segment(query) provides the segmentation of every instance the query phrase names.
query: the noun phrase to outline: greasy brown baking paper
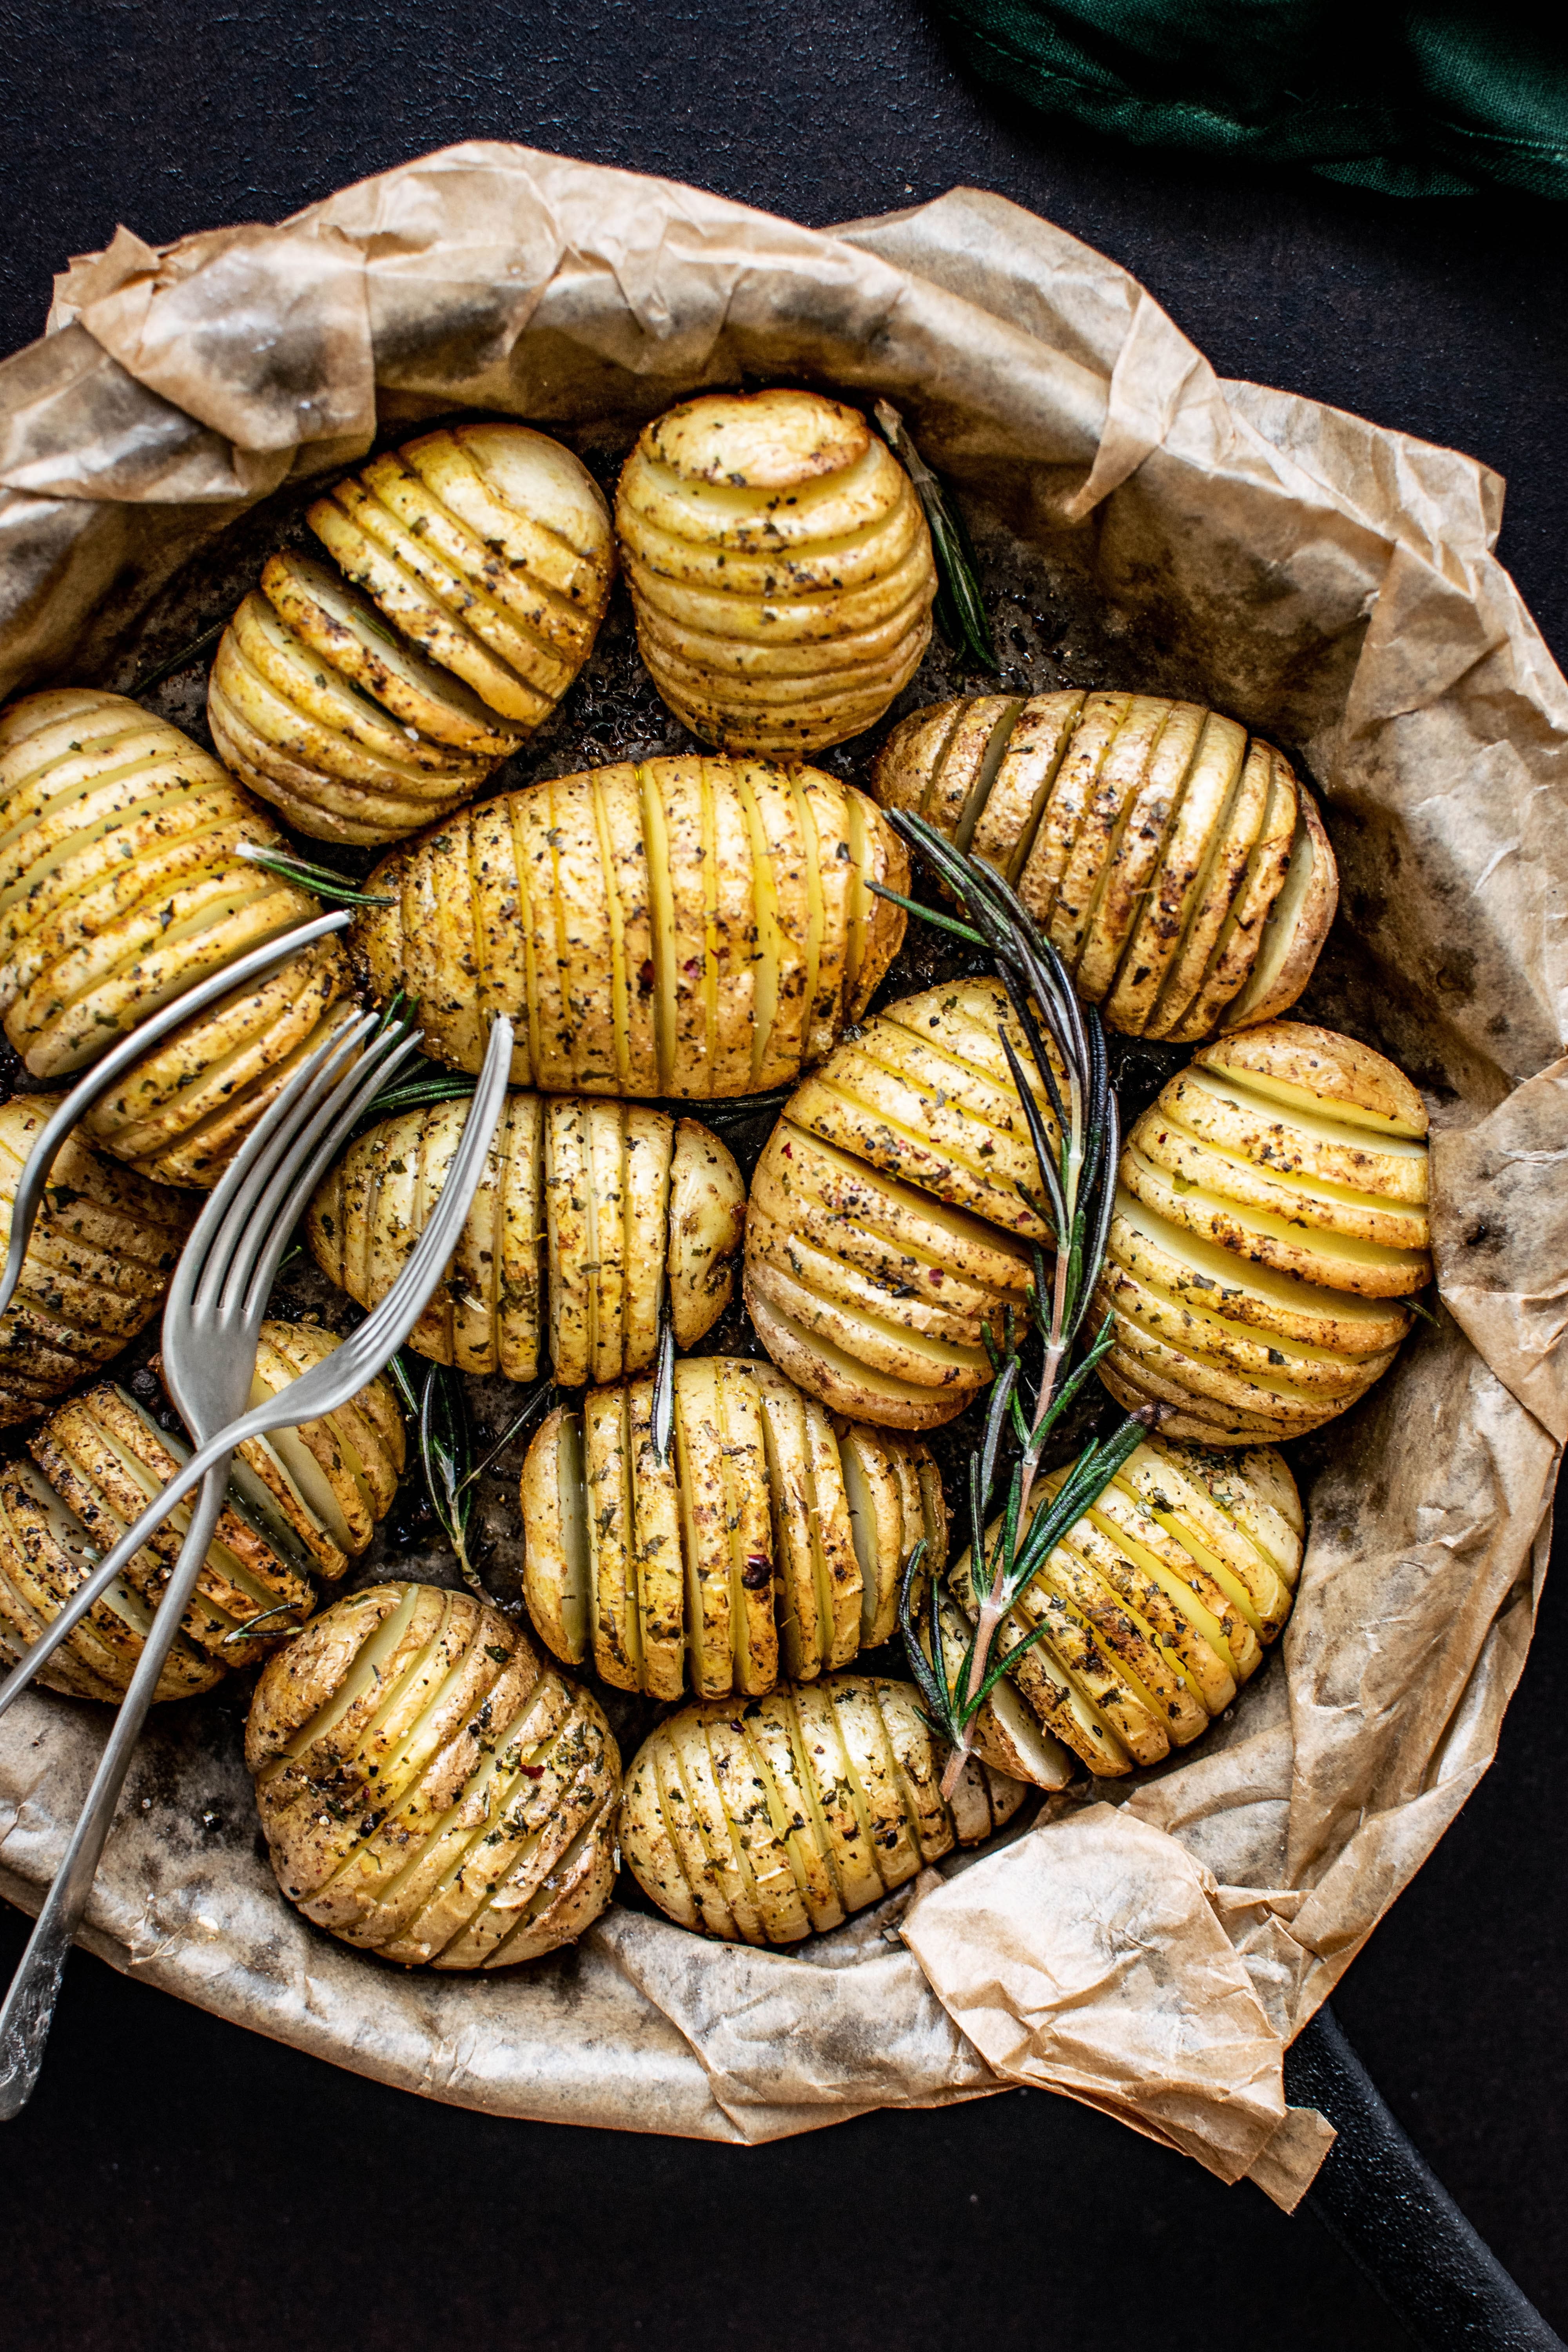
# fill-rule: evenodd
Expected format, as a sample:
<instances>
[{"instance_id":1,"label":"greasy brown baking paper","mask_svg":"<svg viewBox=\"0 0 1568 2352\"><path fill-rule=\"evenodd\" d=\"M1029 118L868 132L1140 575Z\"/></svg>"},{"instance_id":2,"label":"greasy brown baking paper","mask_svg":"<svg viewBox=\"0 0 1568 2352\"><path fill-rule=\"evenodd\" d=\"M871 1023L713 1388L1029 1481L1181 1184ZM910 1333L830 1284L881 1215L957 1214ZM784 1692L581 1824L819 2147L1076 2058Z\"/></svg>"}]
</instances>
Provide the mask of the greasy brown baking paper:
<instances>
[{"instance_id":1,"label":"greasy brown baking paper","mask_svg":"<svg viewBox=\"0 0 1568 2352\"><path fill-rule=\"evenodd\" d=\"M1433 1109L1442 1324L1420 1330L1371 1398L1299 1456L1312 1523L1299 1601L1278 1657L1187 1761L1047 1809L1026 1833L793 1953L721 1948L620 1907L559 1958L499 1979L396 1974L310 1930L275 1893L222 1701L150 1738L100 1879L87 1940L119 1964L230 2018L392 2083L502 2113L759 2142L882 2105L934 2105L1023 2082L1067 2093L1292 2204L1332 2136L1282 2096L1280 2056L1486 1770L1530 1638L1568 1407L1568 1063L1564 1055L1564 685L1492 548L1502 486L1474 462L1281 393L1221 379L1121 268L1011 204L964 189L913 211L819 235L687 188L500 145L468 144L353 187L279 226L238 226L154 251L126 232L62 277L48 337L0 367L0 686L102 675L162 585L248 502L359 455L380 425L476 404L613 447L669 401L706 383L801 376L896 401L926 454L1033 550L1145 683L1152 658L1255 729L1301 750L1321 788L1343 875L1342 925L1330 951L1342 1017L1414 1071ZM37 1905L101 1737L94 1712L39 1695L0 1725L0 1838L6 1892Z\"/></svg>"}]
</instances>

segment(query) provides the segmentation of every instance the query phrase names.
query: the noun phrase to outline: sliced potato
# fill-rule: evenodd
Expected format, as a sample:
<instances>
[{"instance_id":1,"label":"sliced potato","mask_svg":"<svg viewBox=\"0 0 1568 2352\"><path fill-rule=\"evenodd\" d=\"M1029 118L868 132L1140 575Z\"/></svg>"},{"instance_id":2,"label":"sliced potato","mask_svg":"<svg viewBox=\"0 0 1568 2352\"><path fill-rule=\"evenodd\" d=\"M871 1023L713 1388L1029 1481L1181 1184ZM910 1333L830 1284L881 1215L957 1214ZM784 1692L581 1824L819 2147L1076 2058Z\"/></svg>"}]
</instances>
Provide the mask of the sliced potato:
<instances>
[{"instance_id":1,"label":"sliced potato","mask_svg":"<svg viewBox=\"0 0 1568 2352\"><path fill-rule=\"evenodd\" d=\"M219 645L209 681L207 712L215 743L231 772L279 809L298 829L318 838L381 846L443 816L476 790L494 762L478 761L417 737L330 667L290 631L264 596L254 593L243 602Z\"/></svg>"},{"instance_id":2,"label":"sliced potato","mask_svg":"<svg viewBox=\"0 0 1568 2352\"><path fill-rule=\"evenodd\" d=\"M1001 1630L996 1655L1006 1654L1042 1623L1047 1629L994 1692L994 1719L984 1725L981 1753L1046 1788L1060 1787L1061 1747L1101 1777L1120 1777L1193 1742L1228 1705L1286 1622L1301 1557L1305 1522L1284 1457L1262 1447L1234 1454L1153 1435L1134 1450L1097 1502L1059 1541ZM978 1605L973 1561L966 1549L952 1571L951 1597L972 1624ZM968 1624L946 1624L942 1636L951 1675L963 1654ZM1029 1506L1029 1519L1058 1491L1065 1471L1043 1478ZM1047 1745L1033 1754L1028 1716Z\"/></svg>"},{"instance_id":3,"label":"sliced potato","mask_svg":"<svg viewBox=\"0 0 1568 2352\"><path fill-rule=\"evenodd\" d=\"M354 924L355 947L377 995L416 997L429 1050L445 1062L477 1072L494 1013L504 1010L517 1024L512 1077L554 1091L703 1099L784 1083L828 1048L877 988L903 935L903 911L868 890L868 879L907 891L908 855L879 810L827 774L722 760L661 759L549 780L466 811L377 866L368 887L393 903L366 908Z\"/></svg>"},{"instance_id":4,"label":"sliced potato","mask_svg":"<svg viewBox=\"0 0 1568 2352\"><path fill-rule=\"evenodd\" d=\"M768 1365L716 1357L677 1361L669 1456L661 1461L651 1433L652 1381L590 1392L581 1410L561 1407L534 1434L521 1475L525 1597L540 1639L564 1662L581 1664L592 1644L595 1670L610 1684L667 1699L683 1695L682 1647L693 1686L701 1696L766 1694L784 1669L800 1683L813 1680L893 1634L900 1574L916 1542L925 1542L928 1570L946 1559L946 1517L936 1465L923 1446L865 1427L835 1431L825 1413Z\"/></svg>"},{"instance_id":5,"label":"sliced potato","mask_svg":"<svg viewBox=\"0 0 1568 2352\"><path fill-rule=\"evenodd\" d=\"M8 1667L40 1637L98 1566L103 1551L34 1464L24 1457L0 1465L0 1657ZM117 1703L126 1692L153 1623L153 1612L133 1584L122 1575L110 1585L40 1669L37 1678L46 1687L74 1696ZM195 1644L183 1631L176 1633L154 1692L156 1701L187 1698L212 1687L225 1673L222 1660Z\"/></svg>"},{"instance_id":6,"label":"sliced potato","mask_svg":"<svg viewBox=\"0 0 1568 2352\"><path fill-rule=\"evenodd\" d=\"M397 1583L368 1589L330 1607L263 1670L247 1725L247 1757L279 1885L309 1917L342 1939L396 1961L450 1969L509 1966L555 1948L591 1922L610 1897L619 1781L616 1744L596 1703L542 1664L511 1622L465 1594Z\"/></svg>"},{"instance_id":7,"label":"sliced potato","mask_svg":"<svg viewBox=\"0 0 1568 2352\"><path fill-rule=\"evenodd\" d=\"M12 1303L0 1320L0 1426L26 1420L82 1376L103 1366L157 1314L194 1215L193 1202L107 1159L77 1130L69 1136L54 1160ZM28 1095L0 1105L0 1256L8 1240L12 1206L26 1161L59 1097Z\"/></svg>"},{"instance_id":8,"label":"sliced potato","mask_svg":"<svg viewBox=\"0 0 1568 2352\"><path fill-rule=\"evenodd\" d=\"M1109 1025L1130 1034L1190 1038L1277 1018L1303 991L1338 903L1334 858L1315 804L1279 753L1202 707L1137 695L1054 693L1016 704L984 696L918 711L891 732L879 757L872 790L884 806L920 809L943 834L1005 872L1067 960L1079 994L1102 1007Z\"/></svg>"},{"instance_id":9,"label":"sliced potato","mask_svg":"<svg viewBox=\"0 0 1568 2352\"><path fill-rule=\"evenodd\" d=\"M710 1936L762 1946L791 1944L890 1894L958 1843L979 1843L1011 1819L1026 1794L1021 1782L978 1765L951 1809L936 1795L942 1764L912 1686L875 1676L840 1674L742 1706L722 1701L688 1706L663 1722L643 1744L627 1772L620 1833L623 1856L648 1896L679 1923Z\"/></svg>"},{"instance_id":10,"label":"sliced potato","mask_svg":"<svg viewBox=\"0 0 1568 2352\"><path fill-rule=\"evenodd\" d=\"M638 1105L512 1093L447 1274L410 1337L415 1350L472 1373L531 1381L547 1352L558 1382L569 1386L621 1380L654 1362L660 1307L667 1278L682 1347L701 1339L725 1306L741 1243L743 1194L726 1202L726 1187L742 1183L726 1148L700 1126ZM393 1117L359 1137L321 1182L307 1213L307 1242L323 1270L363 1307L374 1306L394 1284L439 1197L468 1115L466 1099Z\"/></svg>"},{"instance_id":11,"label":"sliced potato","mask_svg":"<svg viewBox=\"0 0 1568 2352\"><path fill-rule=\"evenodd\" d=\"M1115 1343L1101 1372L1118 1397L1174 1407L1172 1433L1224 1444L1296 1435L1348 1408L1387 1367L1411 1320L1401 1299L1430 1280L1426 1110L1416 1089L1391 1062L1356 1041L1303 1024L1271 1023L1240 1030L1202 1049L1191 1068L1172 1079L1128 1135L1100 1302L1116 1312Z\"/></svg>"},{"instance_id":12,"label":"sliced potato","mask_svg":"<svg viewBox=\"0 0 1568 2352\"><path fill-rule=\"evenodd\" d=\"M313 643L400 716L442 704L443 740L480 740L467 698L437 696L428 678L430 666L455 675L480 704L508 723L489 732L520 740L548 717L590 652L608 599L614 560L607 511L590 474L562 445L523 425L500 423L438 429L369 463L308 509L307 520L351 582L364 589L396 631L429 658L413 664L379 660L364 625L325 607L333 628L316 627Z\"/></svg>"},{"instance_id":13,"label":"sliced potato","mask_svg":"<svg viewBox=\"0 0 1568 2352\"><path fill-rule=\"evenodd\" d=\"M662 695L694 733L727 751L808 754L873 725L916 669L929 642L936 579L927 528L909 477L858 412L811 392L774 389L750 395L710 394L684 404L647 425L621 475L616 520L644 659Z\"/></svg>"},{"instance_id":14,"label":"sliced potato","mask_svg":"<svg viewBox=\"0 0 1568 2352\"><path fill-rule=\"evenodd\" d=\"M126 698L90 689L56 689L13 703L0 715L0 1003L8 1036L35 1077L73 1073L177 993L319 910L316 899L240 854L284 845L275 829L221 768L175 729ZM300 1055L322 1042L349 1013L350 971L337 940L327 939L258 986L224 999L153 1049L89 1114L88 1128L108 1149L145 1173L180 1184L212 1185Z\"/></svg>"},{"instance_id":15,"label":"sliced potato","mask_svg":"<svg viewBox=\"0 0 1568 2352\"><path fill-rule=\"evenodd\" d=\"M746 1223L746 1303L765 1345L787 1375L836 1411L892 1428L931 1428L951 1419L993 1375L986 1330L999 1342L1034 1280L1033 1245L1048 1238L1033 1144L999 1034L1007 1029L1025 1069L1030 1066L999 982L963 980L895 1003L837 1049L793 1095L757 1165ZM1055 1124L1042 1090L1034 1100L1047 1136Z\"/></svg>"}]
</instances>

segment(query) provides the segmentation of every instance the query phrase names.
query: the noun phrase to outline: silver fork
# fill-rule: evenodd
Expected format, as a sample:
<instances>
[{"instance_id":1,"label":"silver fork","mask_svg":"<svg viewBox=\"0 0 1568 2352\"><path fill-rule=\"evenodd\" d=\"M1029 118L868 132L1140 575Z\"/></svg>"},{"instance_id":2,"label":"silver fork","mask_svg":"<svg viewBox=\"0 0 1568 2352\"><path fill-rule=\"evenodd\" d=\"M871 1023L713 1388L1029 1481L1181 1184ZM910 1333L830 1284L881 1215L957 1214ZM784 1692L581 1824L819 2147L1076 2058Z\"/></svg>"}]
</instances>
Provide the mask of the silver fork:
<instances>
[{"instance_id":1,"label":"silver fork","mask_svg":"<svg viewBox=\"0 0 1568 2352\"><path fill-rule=\"evenodd\" d=\"M368 1019L320 1050L260 1127L205 1210L176 1273L164 1318L164 1360L171 1393L199 1442L197 1450L0 1687L0 1713L179 1500L200 1479L203 1491L79 1823L0 2013L0 2120L19 2113L36 2083L66 1957L80 1919L137 1736L221 1511L232 1451L250 1436L313 1419L346 1402L381 1370L412 1328L446 1266L479 1181L504 1101L511 1049L510 1024L498 1020L465 1131L440 1200L396 1284L357 1332L280 1394L235 1419L249 1390L259 1328L274 1274L293 1226L325 1168L392 1067L419 1041L405 1032L385 1032L358 1066L321 1100L325 1076L363 1037Z\"/></svg>"},{"instance_id":2,"label":"silver fork","mask_svg":"<svg viewBox=\"0 0 1568 2352\"><path fill-rule=\"evenodd\" d=\"M348 909L341 908L278 935L235 963L184 992L135 1028L96 1064L59 1104L40 1132L25 1164L12 1205L7 1253L0 1281L0 1315L9 1307L18 1284L30 1236L52 1163L67 1137L106 1090L142 1056L147 1048L189 1018L253 980L260 978L303 948L346 926L352 919Z\"/></svg>"}]
</instances>

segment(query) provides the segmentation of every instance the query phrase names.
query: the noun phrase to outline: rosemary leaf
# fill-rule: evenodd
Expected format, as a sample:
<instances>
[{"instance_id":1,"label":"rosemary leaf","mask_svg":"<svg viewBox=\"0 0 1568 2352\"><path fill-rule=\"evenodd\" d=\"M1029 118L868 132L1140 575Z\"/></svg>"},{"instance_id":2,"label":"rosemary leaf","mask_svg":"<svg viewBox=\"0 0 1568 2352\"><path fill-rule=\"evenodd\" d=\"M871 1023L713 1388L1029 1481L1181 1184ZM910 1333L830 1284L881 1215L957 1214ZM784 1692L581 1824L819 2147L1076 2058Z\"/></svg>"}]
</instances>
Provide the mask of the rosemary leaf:
<instances>
[{"instance_id":1,"label":"rosemary leaf","mask_svg":"<svg viewBox=\"0 0 1568 2352\"><path fill-rule=\"evenodd\" d=\"M668 1464L673 1432L675 1343L667 1282L660 1309L651 1412L651 1433L655 1451L661 1464Z\"/></svg>"},{"instance_id":2,"label":"rosemary leaf","mask_svg":"<svg viewBox=\"0 0 1568 2352\"><path fill-rule=\"evenodd\" d=\"M191 666L218 641L228 625L230 616L226 615L180 649L176 654L137 680L129 690L131 698L139 698L173 676Z\"/></svg>"},{"instance_id":3,"label":"rosemary leaf","mask_svg":"<svg viewBox=\"0 0 1568 2352\"><path fill-rule=\"evenodd\" d=\"M975 574L973 553L959 513L949 504L941 481L921 457L896 410L883 399L875 404L874 415L879 429L908 473L926 517L940 581L934 615L942 634L953 649L982 668L994 672L999 667L991 629Z\"/></svg>"},{"instance_id":4,"label":"rosemary leaf","mask_svg":"<svg viewBox=\"0 0 1568 2352\"><path fill-rule=\"evenodd\" d=\"M468 1545L474 1502L472 1432L461 1375L451 1367L432 1363L426 1365L419 1402L417 1433L420 1460L426 1490L438 1522L450 1543L465 1582L483 1601L490 1599L471 1560Z\"/></svg>"},{"instance_id":5,"label":"rosemary leaf","mask_svg":"<svg viewBox=\"0 0 1568 2352\"><path fill-rule=\"evenodd\" d=\"M279 1604L237 1625L226 1634L223 1636L221 1645L236 1643L249 1638L258 1627L279 1616L296 1616L297 1604L286 1602ZM298 1621L290 1630L299 1631L300 1627Z\"/></svg>"},{"instance_id":6,"label":"rosemary leaf","mask_svg":"<svg viewBox=\"0 0 1568 2352\"><path fill-rule=\"evenodd\" d=\"M253 843L237 844L237 855L322 899L325 903L358 907L385 907L395 903L390 896L360 891L336 870L321 866L284 851L275 851Z\"/></svg>"}]
</instances>

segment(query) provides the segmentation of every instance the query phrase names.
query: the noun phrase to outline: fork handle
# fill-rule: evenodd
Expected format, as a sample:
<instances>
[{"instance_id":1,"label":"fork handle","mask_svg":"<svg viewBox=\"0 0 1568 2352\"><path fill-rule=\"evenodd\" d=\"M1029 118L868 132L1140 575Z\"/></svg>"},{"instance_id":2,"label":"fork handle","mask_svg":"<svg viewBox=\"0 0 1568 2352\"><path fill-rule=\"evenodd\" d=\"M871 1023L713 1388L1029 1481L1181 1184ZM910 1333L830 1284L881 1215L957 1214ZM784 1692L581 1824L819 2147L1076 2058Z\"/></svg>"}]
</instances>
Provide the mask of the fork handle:
<instances>
[{"instance_id":1,"label":"fork handle","mask_svg":"<svg viewBox=\"0 0 1568 2352\"><path fill-rule=\"evenodd\" d=\"M173 1575L160 1601L140 1659L116 1716L79 1818L0 2011L0 2121L14 2118L26 2104L37 2079L66 1961L81 1920L134 1748L226 1498L229 1455L226 1454L206 1473Z\"/></svg>"}]
</instances>

